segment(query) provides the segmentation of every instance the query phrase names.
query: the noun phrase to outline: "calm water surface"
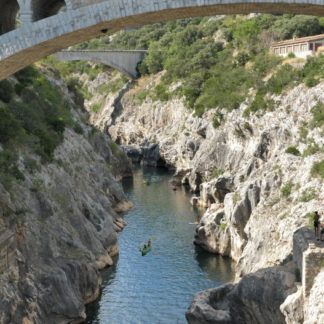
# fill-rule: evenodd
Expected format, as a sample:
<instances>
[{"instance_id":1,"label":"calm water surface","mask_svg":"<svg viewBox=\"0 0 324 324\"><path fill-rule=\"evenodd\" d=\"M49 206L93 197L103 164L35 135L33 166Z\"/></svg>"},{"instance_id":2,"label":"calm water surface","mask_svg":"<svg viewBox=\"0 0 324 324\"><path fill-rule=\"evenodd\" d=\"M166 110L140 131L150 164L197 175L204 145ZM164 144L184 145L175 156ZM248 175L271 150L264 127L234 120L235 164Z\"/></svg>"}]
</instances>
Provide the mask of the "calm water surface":
<instances>
[{"instance_id":1,"label":"calm water surface","mask_svg":"<svg viewBox=\"0 0 324 324\"><path fill-rule=\"evenodd\" d=\"M102 272L103 278L103 289L101 299L87 307L88 324L167 324L186 323L184 314L196 292L218 286L231 280L233 275L230 260L207 253L195 247L192 243L194 235L195 226L188 223L195 222L200 216L199 211L194 209L189 203L190 195L184 188L179 188L175 191L171 190L169 182L171 174L162 169L148 168L150 169L139 169L134 172L134 178L124 181L124 189L128 197L135 205L124 218L129 224L121 233L119 238L120 254L114 266ZM139 248L152 237L152 251L142 258ZM148 185L142 180L150 176L158 177L159 181Z\"/></svg>"}]
</instances>

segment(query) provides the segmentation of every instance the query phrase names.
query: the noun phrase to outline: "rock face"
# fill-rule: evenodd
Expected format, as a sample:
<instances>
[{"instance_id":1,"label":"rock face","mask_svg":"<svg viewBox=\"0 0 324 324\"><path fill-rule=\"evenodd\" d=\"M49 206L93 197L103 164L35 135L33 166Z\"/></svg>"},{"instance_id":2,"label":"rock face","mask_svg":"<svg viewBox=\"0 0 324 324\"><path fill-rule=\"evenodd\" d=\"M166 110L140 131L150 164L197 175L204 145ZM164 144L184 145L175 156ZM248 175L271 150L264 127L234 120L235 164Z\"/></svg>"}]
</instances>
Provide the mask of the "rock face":
<instances>
[{"instance_id":1,"label":"rock face","mask_svg":"<svg viewBox=\"0 0 324 324\"><path fill-rule=\"evenodd\" d=\"M109 146L109 138L81 122L80 112L73 112L75 118L83 127L83 136L70 129L65 130L63 143L56 149L53 162L42 166L39 157L27 152L21 152L19 167L26 180L14 184L11 188L6 188L0 183L0 323L79 323L85 319L85 311L84 304L92 301L98 297L101 280L98 270L113 263L112 257L118 253L117 234L125 224L118 212L126 211L131 205L127 200L120 185L110 171L120 164L130 165L122 152L114 155ZM37 163L38 167L30 171L27 163L32 157ZM123 172L130 173L126 166ZM122 176L117 170L115 175Z\"/></svg>"},{"instance_id":2,"label":"rock face","mask_svg":"<svg viewBox=\"0 0 324 324\"><path fill-rule=\"evenodd\" d=\"M108 104L98 113L92 116L93 123L108 132L114 141L127 147L126 151L138 161L156 166L158 161L163 161L164 165L175 169L174 185L188 184L193 192L197 193L192 202L207 209L196 230L195 243L209 251L230 257L236 261L237 279L244 277L236 286L225 286L214 294L226 297L230 304L223 305L217 296L218 304L215 308L209 292L200 298L211 300L200 307L195 316L188 315L192 323L214 323L212 318L216 315L219 323L242 323L233 318L241 319L243 323L284 323L285 319L279 308L289 294L296 290L291 284L285 286L278 296L269 294L278 301L273 309L266 300L256 301L257 306L248 304L242 291L238 288L244 285L245 275L261 269L287 263L297 253L297 264L303 250L302 241L293 252L293 238L296 231L310 222L308 213L318 210L320 214L324 214L321 202L324 198L324 183L311 172L314 162L324 161L324 153L319 148L324 145L321 129L314 126L312 109L316 104L324 102L324 82L309 89L303 84L272 98L276 104L274 111L261 111L257 114L246 117L243 113L249 104L248 100L232 112L221 111L224 117L220 126L216 129L212 126L215 110L209 110L200 117L195 116L185 107L181 98L174 98L165 102L152 101L149 96L142 103L136 102L136 94L141 91L151 91L159 81L162 74L141 79L135 87L119 96L112 104ZM282 309L288 321L289 314L300 301L295 295ZM277 278L279 282L290 273L262 272L261 276ZM250 297L260 296L264 282L258 286L245 287L251 292ZM244 309L244 315L233 312L234 301ZM270 315L274 311L276 315L276 321L272 321ZM295 148L295 154L290 154L289 146ZM148 148L150 153L144 153L143 147ZM172 85L170 90L174 90L178 85Z\"/></svg>"},{"instance_id":3,"label":"rock face","mask_svg":"<svg viewBox=\"0 0 324 324\"><path fill-rule=\"evenodd\" d=\"M204 291L196 295L191 305L186 313L186 317L189 324L251 324L268 323L285 324L285 318L278 308L288 295L296 290L294 283L295 279L294 275L276 268L267 268L269 269L260 270L255 273L249 274L243 277L238 284L228 284L217 288Z\"/></svg>"},{"instance_id":4,"label":"rock face","mask_svg":"<svg viewBox=\"0 0 324 324\"><path fill-rule=\"evenodd\" d=\"M322 270L318 275L315 280L313 287L311 290L310 295L308 299L304 309L306 310L305 313L304 324L311 324L324 323L324 287L323 283L324 277L324 270Z\"/></svg>"},{"instance_id":5,"label":"rock face","mask_svg":"<svg viewBox=\"0 0 324 324\"><path fill-rule=\"evenodd\" d=\"M287 148L294 145L302 152L315 145L323 146L323 139L320 128L309 127L312 117L311 108L319 102L324 102L324 82L310 89L300 85L280 96L272 97L277 103L276 110L246 117L242 116L247 103L242 104L240 108L231 112L224 112L225 121L216 130L212 125L214 110L208 111L200 118L194 116L184 105L181 99L175 98L166 102L154 102L149 98L140 105L136 99L136 93L143 90L148 91L159 81L160 75L139 80L138 85L109 101L99 113L92 115L92 122L99 127L108 131L113 140L127 147L126 151L136 160L152 165L162 164L175 170L174 184L188 184L193 192L200 194L194 203L208 208L197 229L195 243L210 251L230 256L237 261L238 276L283 262L291 254L293 242L293 233L300 227L308 223L307 213L318 209L323 214L319 203L323 197L323 182L309 174L314 162L323 159L324 155L319 151L304 157L286 153ZM307 136L302 135L306 128Z\"/></svg>"}]
</instances>

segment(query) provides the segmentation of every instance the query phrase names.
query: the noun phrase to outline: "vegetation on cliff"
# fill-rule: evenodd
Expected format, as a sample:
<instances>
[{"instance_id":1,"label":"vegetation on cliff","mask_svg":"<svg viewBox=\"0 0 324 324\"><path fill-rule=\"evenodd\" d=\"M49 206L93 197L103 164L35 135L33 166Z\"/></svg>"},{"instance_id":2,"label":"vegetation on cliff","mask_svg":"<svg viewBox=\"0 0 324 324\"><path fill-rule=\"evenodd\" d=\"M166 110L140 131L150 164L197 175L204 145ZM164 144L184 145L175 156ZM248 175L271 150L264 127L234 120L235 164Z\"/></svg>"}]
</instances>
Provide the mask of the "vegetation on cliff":
<instances>
[{"instance_id":1,"label":"vegetation on cliff","mask_svg":"<svg viewBox=\"0 0 324 324\"><path fill-rule=\"evenodd\" d=\"M5 186L9 187L13 180L23 180L25 175L18 169L19 150L26 150L39 156L42 163L51 161L53 157L53 153L55 149L63 140L63 133L66 127L73 127L76 131L81 132L82 130L78 124L73 120L71 113L72 104L66 100L57 87L50 82L46 78L37 68L30 66L16 73L14 77L0 82L0 117L0 143L2 148L0 154L0 180ZM27 167L31 171L38 168L36 160L26 159Z\"/></svg>"},{"instance_id":2,"label":"vegetation on cliff","mask_svg":"<svg viewBox=\"0 0 324 324\"><path fill-rule=\"evenodd\" d=\"M148 49L148 54L139 68L141 74L154 74L165 70L160 83L155 86L154 93L147 92L139 94L139 100L143 101L149 95L154 100L166 101L173 96L184 96L188 107L194 110L197 116L201 116L206 109L213 108L218 108L213 126L217 127L221 122L220 110L224 108L231 110L236 108L248 98L248 106L245 112L245 117L252 113L275 109L276 103L271 99L271 95L281 93L285 88L304 81L310 87L316 85L324 75L324 55L308 59L303 69L297 70L288 64L282 64L283 59L270 54L269 47L272 41L324 33L324 18L306 16L284 15L257 15L253 17L241 16L209 17L185 19L145 26L134 30L123 31L113 37L107 36L81 44L76 48L85 49ZM180 84L170 90L170 85L176 83Z\"/></svg>"}]
</instances>

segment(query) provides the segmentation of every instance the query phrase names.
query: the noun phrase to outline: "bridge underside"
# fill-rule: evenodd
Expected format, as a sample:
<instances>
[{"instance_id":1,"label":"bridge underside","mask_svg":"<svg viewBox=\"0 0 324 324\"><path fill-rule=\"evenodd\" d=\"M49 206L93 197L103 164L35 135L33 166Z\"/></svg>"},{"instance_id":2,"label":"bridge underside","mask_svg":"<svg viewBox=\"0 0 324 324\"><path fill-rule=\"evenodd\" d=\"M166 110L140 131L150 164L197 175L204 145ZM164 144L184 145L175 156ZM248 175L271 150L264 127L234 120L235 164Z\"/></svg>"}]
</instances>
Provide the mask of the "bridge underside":
<instances>
[{"instance_id":1,"label":"bridge underside","mask_svg":"<svg viewBox=\"0 0 324 324\"><path fill-rule=\"evenodd\" d=\"M130 0L130 10L127 6L116 8L116 3L105 2L62 13L31 24L8 33L0 37L0 80L5 78L34 62L68 47L91 39L100 36L104 32L113 33L120 30L153 23L172 20L180 18L226 14L245 14L253 12L266 13L291 13L324 16L324 4L318 4L301 3L301 0L291 0L295 3L284 3L275 1L261 2L257 0L251 0L240 3L189 6L181 7L180 3L196 1L192 0L180 0L176 1L166 0L161 4L143 0ZM158 6L157 10L152 10L149 6ZM149 3L145 8L140 2ZM137 14L132 14L135 5ZM170 6L176 7L175 2L179 8L169 8ZM211 0L208 2L218 2L218 0ZM312 0L316 3L320 2L317 0ZM159 10L164 6L168 8ZM202 0L196 0L200 4Z\"/></svg>"}]
</instances>

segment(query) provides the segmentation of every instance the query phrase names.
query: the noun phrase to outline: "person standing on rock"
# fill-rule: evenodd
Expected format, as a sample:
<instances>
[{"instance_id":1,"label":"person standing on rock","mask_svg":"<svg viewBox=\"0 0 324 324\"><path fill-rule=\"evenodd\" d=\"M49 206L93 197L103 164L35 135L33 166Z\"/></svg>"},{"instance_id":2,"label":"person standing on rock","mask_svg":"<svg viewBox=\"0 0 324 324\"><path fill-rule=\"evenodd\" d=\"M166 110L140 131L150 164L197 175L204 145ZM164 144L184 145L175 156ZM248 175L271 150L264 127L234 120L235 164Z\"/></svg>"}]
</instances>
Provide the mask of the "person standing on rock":
<instances>
[{"instance_id":1,"label":"person standing on rock","mask_svg":"<svg viewBox=\"0 0 324 324\"><path fill-rule=\"evenodd\" d=\"M317 240L319 240L319 233L320 217L317 211L315 211L314 216L314 223L315 235L315 239L317 236Z\"/></svg>"}]
</instances>

